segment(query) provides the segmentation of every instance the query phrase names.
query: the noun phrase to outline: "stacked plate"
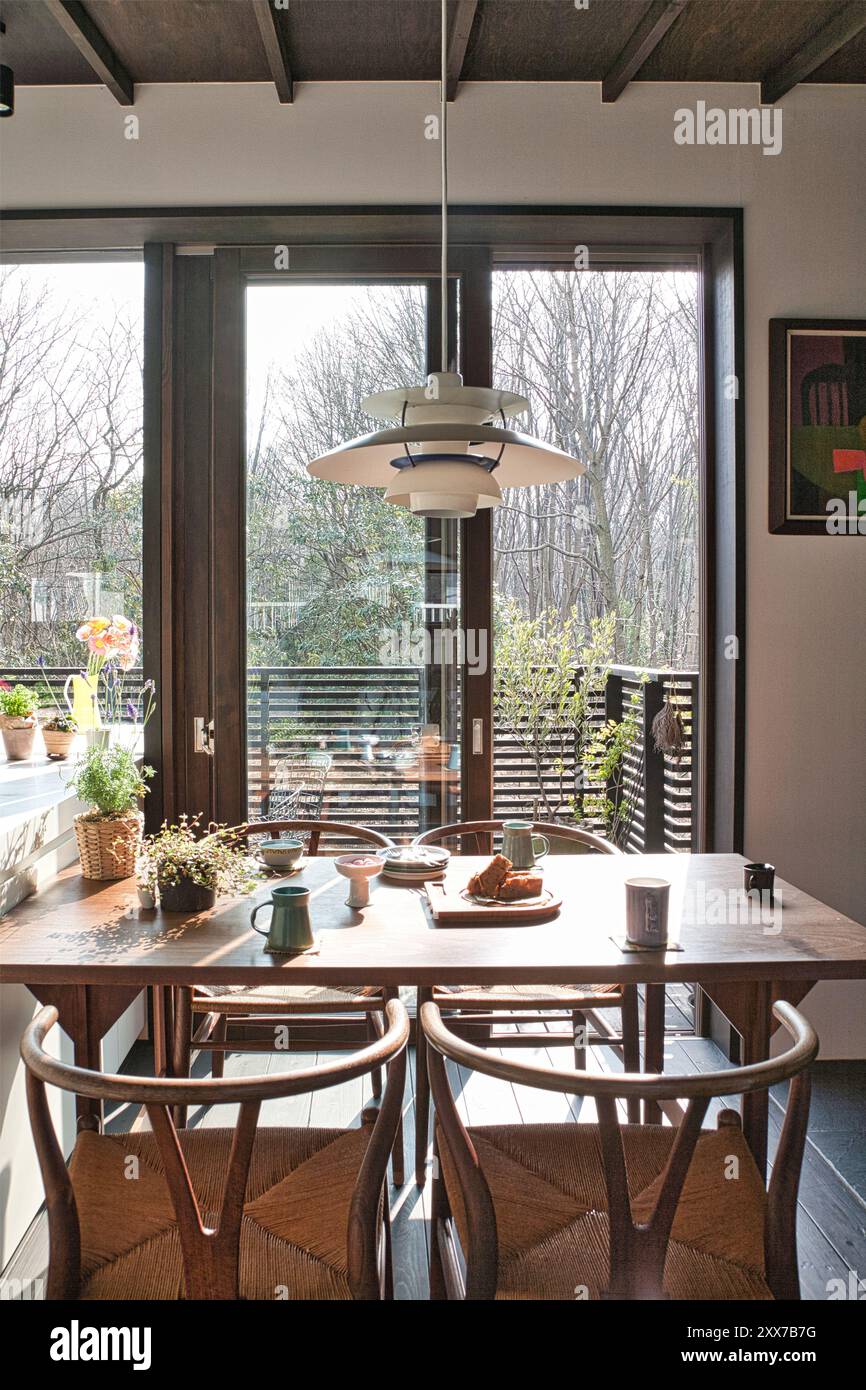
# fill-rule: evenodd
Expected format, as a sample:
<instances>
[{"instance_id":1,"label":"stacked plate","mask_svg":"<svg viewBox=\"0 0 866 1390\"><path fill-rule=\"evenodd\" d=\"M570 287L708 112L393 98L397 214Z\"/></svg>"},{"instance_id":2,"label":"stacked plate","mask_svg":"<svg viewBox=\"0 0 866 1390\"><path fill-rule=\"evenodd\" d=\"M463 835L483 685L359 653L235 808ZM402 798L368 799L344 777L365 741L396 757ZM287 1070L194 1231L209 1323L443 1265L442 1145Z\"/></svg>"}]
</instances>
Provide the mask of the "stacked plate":
<instances>
[{"instance_id":1,"label":"stacked plate","mask_svg":"<svg viewBox=\"0 0 866 1390\"><path fill-rule=\"evenodd\" d=\"M450 857L450 851L439 847L427 846L406 846L383 851L384 865L382 874L394 882L419 883L443 876Z\"/></svg>"}]
</instances>

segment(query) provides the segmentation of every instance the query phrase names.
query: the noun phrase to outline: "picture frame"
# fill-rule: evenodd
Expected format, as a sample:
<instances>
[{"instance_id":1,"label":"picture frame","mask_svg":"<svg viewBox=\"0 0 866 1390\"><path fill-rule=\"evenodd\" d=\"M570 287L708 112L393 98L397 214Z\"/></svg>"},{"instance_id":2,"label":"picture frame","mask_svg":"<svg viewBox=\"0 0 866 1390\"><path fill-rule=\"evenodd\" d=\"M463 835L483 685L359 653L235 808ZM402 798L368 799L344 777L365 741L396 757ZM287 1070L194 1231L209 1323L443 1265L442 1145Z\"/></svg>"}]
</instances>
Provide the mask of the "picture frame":
<instances>
[{"instance_id":1,"label":"picture frame","mask_svg":"<svg viewBox=\"0 0 866 1390\"><path fill-rule=\"evenodd\" d=\"M771 319L769 326L769 531L774 534L817 535L866 535L866 320L840 319Z\"/></svg>"}]
</instances>

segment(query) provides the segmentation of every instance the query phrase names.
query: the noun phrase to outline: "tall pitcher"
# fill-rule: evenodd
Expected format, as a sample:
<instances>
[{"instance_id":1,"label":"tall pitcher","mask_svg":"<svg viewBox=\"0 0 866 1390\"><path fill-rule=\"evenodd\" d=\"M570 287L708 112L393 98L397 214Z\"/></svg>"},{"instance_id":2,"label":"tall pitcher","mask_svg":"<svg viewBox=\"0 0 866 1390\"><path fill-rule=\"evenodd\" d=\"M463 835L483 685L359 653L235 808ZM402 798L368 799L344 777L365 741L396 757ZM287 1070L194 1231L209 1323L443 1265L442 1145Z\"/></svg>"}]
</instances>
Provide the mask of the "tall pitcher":
<instances>
[{"instance_id":1,"label":"tall pitcher","mask_svg":"<svg viewBox=\"0 0 866 1390\"><path fill-rule=\"evenodd\" d=\"M100 714L98 696L98 675L72 674L67 679L64 686L64 697L71 712L76 721L79 732L99 730L103 727Z\"/></svg>"}]
</instances>

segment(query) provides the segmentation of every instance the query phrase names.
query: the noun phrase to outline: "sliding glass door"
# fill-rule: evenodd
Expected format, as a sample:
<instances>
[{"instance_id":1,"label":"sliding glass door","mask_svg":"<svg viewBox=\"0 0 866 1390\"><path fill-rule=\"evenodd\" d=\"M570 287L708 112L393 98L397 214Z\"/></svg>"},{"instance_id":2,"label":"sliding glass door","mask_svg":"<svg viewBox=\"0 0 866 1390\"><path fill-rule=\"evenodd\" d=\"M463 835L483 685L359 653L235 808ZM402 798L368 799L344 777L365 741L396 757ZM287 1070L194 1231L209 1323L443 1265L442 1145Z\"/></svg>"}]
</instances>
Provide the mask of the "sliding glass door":
<instances>
[{"instance_id":1,"label":"sliding glass door","mask_svg":"<svg viewBox=\"0 0 866 1390\"><path fill-rule=\"evenodd\" d=\"M647 802L643 714L667 695L680 710L687 736L697 695L700 612L698 534L699 530L698 269L575 269L561 267L499 268L493 274L493 385L529 399L528 430L584 462L585 472L568 482L508 491L493 521L495 796L496 815L528 814L547 821L572 818L634 848L690 848L693 836L691 745L661 770L657 798Z\"/></svg>"},{"instance_id":2,"label":"sliding glass door","mask_svg":"<svg viewBox=\"0 0 866 1390\"><path fill-rule=\"evenodd\" d=\"M333 484L311 478L305 465L317 456L375 427L360 403L370 393L425 380L428 354L428 291L424 281L310 281L284 277L248 284L245 293L246 425L246 640L247 813L250 819L308 817L368 825L402 841L430 825L458 818L460 801L459 690L460 571L457 525L425 520L385 502L379 490Z\"/></svg>"}]
</instances>

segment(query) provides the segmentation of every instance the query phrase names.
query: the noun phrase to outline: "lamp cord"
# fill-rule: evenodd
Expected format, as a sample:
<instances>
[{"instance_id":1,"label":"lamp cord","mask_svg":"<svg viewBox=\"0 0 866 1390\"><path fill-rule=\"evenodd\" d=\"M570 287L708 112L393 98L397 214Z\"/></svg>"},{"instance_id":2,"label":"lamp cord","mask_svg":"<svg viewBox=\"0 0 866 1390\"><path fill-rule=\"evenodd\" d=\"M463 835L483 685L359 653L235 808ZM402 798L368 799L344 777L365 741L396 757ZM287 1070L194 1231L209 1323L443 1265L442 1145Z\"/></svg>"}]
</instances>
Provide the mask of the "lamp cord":
<instances>
[{"instance_id":1,"label":"lamp cord","mask_svg":"<svg viewBox=\"0 0 866 1390\"><path fill-rule=\"evenodd\" d=\"M441 284L440 288L441 302L441 369L444 374L448 371L448 215L447 209L448 191L447 146L447 51L448 47L447 12L447 0L441 0L441 63L440 86L440 131L441 177Z\"/></svg>"}]
</instances>

